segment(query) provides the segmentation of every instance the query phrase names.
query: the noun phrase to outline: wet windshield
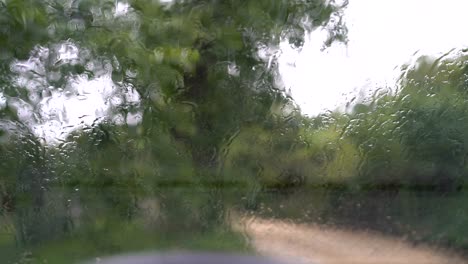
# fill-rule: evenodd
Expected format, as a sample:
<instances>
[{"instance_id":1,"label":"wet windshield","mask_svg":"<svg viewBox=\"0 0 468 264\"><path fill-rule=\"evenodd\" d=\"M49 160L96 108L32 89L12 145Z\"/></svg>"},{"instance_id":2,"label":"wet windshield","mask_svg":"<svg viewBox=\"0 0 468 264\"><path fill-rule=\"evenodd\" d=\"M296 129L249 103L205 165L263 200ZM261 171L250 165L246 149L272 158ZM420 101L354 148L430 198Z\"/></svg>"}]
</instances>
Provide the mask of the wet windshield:
<instances>
[{"instance_id":1,"label":"wet windshield","mask_svg":"<svg viewBox=\"0 0 468 264\"><path fill-rule=\"evenodd\" d=\"M466 194L468 143L468 55L463 2L402 1L254 0L207 1L195 0L0 0L0 263L148 263L214 263L223 259L238 263L260 263L278 261L317 263L464 263L468 251ZM107 259L129 253L135 255Z\"/></svg>"}]
</instances>

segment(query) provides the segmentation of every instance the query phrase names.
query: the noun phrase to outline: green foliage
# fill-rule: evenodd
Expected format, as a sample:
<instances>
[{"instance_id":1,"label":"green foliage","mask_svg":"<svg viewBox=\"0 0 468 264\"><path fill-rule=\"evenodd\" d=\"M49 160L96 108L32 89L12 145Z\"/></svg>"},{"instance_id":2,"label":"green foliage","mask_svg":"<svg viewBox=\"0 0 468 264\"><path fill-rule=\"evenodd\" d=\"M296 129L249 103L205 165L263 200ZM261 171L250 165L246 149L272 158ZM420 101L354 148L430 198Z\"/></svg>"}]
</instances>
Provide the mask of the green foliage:
<instances>
[{"instance_id":1,"label":"green foliage","mask_svg":"<svg viewBox=\"0 0 468 264\"><path fill-rule=\"evenodd\" d=\"M0 137L0 175L1 213L14 219L15 238L20 250L32 249L35 257L45 257L53 262L57 248L64 252L75 251L78 245L95 243L99 253L112 253L149 246L162 247L152 236L176 237L192 232L206 234L187 248L232 248L242 246L238 237L231 243L212 244L223 234L233 237L226 221L226 211L242 197L257 193L262 187L284 189L300 186L304 180L303 174L310 169L306 144L299 139L301 118L280 85L275 54L281 41L288 41L295 47L301 47L305 33L322 25L330 30L329 45L332 40L345 41L345 29L339 18L341 8L322 0L306 1L176 1L168 2L135 0L120 2L112 0L42 0L38 1L0 0L0 93L7 101L0 109L3 124L23 129L18 140L3 128ZM73 97L72 81L77 80L100 80L110 78L117 92L112 95L125 103L113 107L104 119L76 129L67 137L50 143L34 134L43 117L42 104L54 96ZM117 229L137 225L127 236L142 236L147 243L127 245ZM245 146L254 132L261 139L254 145L262 151L255 152ZM139 114L143 119L137 125L125 122L129 114ZM236 170L238 159L248 159L250 164ZM126 99L132 91L139 95L136 103ZM266 170L262 174L251 164L255 161ZM291 157L282 161L280 153ZM118 11L123 5L127 11Z\"/></svg>"},{"instance_id":2,"label":"green foliage","mask_svg":"<svg viewBox=\"0 0 468 264\"><path fill-rule=\"evenodd\" d=\"M301 204L300 208L277 209L279 212L289 210L287 214L302 217L309 217L306 212L314 212L310 217L314 220L327 219L328 223L343 224L375 229L394 234L402 234L416 241L427 241L466 250L466 230L460 223L468 214L467 210L461 205L466 199L466 178L468 174L466 162L467 151L466 94L466 56L462 53L452 51L439 58L421 57L413 67L407 66L396 91L382 90L375 92L374 97L358 103L349 113L331 113L318 116L309 121L309 142L315 142L318 151L313 160L320 160L319 171L323 188L317 188L317 184L306 184L295 198L289 198L292 202ZM302 204L311 204L306 210Z\"/></svg>"}]
</instances>

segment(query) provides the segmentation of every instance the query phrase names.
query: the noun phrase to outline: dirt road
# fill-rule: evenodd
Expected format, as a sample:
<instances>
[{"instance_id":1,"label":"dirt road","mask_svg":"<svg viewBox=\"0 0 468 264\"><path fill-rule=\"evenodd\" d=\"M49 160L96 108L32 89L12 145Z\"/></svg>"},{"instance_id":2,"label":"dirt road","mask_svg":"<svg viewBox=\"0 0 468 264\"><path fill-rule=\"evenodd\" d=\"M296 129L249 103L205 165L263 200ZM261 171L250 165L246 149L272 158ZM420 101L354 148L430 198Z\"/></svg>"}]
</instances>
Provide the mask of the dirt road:
<instances>
[{"instance_id":1,"label":"dirt road","mask_svg":"<svg viewBox=\"0 0 468 264\"><path fill-rule=\"evenodd\" d=\"M248 235L252 245L261 255L288 260L294 259L300 263L315 264L375 264L408 264L460 264L468 262L460 257L433 248L421 246L414 246L402 240L370 232L341 230L318 225L302 224L297 224L275 220L268 220L256 218L245 218L239 227Z\"/></svg>"}]
</instances>

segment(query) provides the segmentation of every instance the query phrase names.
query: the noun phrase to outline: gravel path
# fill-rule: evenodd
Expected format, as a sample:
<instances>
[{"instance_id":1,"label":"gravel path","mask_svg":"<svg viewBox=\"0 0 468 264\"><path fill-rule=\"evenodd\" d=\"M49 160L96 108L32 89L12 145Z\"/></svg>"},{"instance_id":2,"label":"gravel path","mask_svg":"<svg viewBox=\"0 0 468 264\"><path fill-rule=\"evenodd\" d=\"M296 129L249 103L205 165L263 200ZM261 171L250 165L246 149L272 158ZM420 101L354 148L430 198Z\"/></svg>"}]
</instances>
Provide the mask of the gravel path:
<instances>
[{"instance_id":1,"label":"gravel path","mask_svg":"<svg viewBox=\"0 0 468 264\"><path fill-rule=\"evenodd\" d=\"M374 233L343 230L318 225L304 224L297 224L276 220L268 220L256 218L243 218L242 223L236 227L241 228L249 238L250 242L260 255L288 260L301 263L326 264L374 264L401 264L405 263L416 264L460 264L468 262L460 257L433 248L421 246L414 246L403 240Z\"/></svg>"}]
</instances>

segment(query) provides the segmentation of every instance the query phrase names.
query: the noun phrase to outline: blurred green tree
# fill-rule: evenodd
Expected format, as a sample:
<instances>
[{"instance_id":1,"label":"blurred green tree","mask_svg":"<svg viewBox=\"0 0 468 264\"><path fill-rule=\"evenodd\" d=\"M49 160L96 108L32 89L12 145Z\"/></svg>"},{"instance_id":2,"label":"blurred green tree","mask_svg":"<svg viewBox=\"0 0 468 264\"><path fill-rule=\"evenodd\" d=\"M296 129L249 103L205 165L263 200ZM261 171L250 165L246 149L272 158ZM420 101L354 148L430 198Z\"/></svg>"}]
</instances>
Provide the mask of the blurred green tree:
<instances>
[{"instance_id":1,"label":"blurred green tree","mask_svg":"<svg viewBox=\"0 0 468 264\"><path fill-rule=\"evenodd\" d=\"M174 220L181 217L190 218L188 228L201 224L204 228L214 226L224 221L224 199L219 189L229 180L222 172L224 160L233 139L252 124L270 122L277 117L287 119L289 108L284 106L290 103L281 85L277 62L280 42L287 41L296 48L301 48L306 33L319 27L325 28L329 34L328 45L333 41L346 41L346 29L341 20L342 6L326 0L300 1L269 0L251 1L234 0L230 1L178 0L171 1L57 0L0 0L0 77L1 91L7 102L3 112L15 112L26 106L36 112L40 107L38 101L46 100L52 91L66 87L71 80L81 77L94 78L109 75L124 102L123 106L115 107L104 123L96 122L94 126L82 132L76 131L59 145L36 153L49 162L51 183L37 182L34 188L52 189L71 198L75 189L97 195L97 199L113 205L119 215L131 215L139 196L153 192L167 210L182 211L168 216L167 224L178 224ZM186 184L192 188L210 187L206 194L188 197L176 192L168 193L160 190L168 184L179 186ZM136 125L125 123L127 115L141 113L142 121ZM139 95L138 103L131 103L124 98L132 91ZM111 120L118 115L123 116L124 123L113 124ZM74 52L78 55L73 59L63 56ZM186 206L187 202L197 204L193 207ZM15 183L22 186L24 178Z\"/></svg>"}]
</instances>

